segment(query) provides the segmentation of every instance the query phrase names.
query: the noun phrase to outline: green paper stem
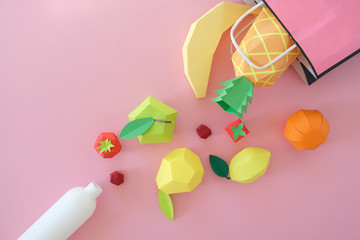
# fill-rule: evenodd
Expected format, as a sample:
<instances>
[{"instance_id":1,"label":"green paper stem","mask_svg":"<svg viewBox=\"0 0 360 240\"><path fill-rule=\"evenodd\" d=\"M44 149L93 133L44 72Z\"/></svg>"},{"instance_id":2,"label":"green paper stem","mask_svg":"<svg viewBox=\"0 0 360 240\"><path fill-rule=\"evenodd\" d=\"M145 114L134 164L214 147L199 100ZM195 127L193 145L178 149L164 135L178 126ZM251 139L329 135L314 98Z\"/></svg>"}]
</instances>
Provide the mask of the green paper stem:
<instances>
[{"instance_id":1,"label":"green paper stem","mask_svg":"<svg viewBox=\"0 0 360 240\"><path fill-rule=\"evenodd\" d=\"M172 121L166 121L155 119L153 120L156 122L168 123L172 123Z\"/></svg>"}]
</instances>

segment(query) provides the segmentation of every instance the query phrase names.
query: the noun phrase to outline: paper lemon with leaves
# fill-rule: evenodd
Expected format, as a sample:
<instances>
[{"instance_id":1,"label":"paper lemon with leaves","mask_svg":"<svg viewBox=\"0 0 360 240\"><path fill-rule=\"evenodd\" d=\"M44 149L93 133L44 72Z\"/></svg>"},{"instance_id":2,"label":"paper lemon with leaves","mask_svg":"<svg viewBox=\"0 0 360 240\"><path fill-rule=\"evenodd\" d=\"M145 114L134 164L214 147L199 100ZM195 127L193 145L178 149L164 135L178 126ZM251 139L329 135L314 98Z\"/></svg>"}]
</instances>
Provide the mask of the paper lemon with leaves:
<instances>
[{"instance_id":1,"label":"paper lemon with leaves","mask_svg":"<svg viewBox=\"0 0 360 240\"><path fill-rule=\"evenodd\" d=\"M173 220L174 214L172 202L169 194L183 193L192 191L201 183L204 171L200 158L193 152L186 148L177 148L164 157L160 167L156 178L156 182L159 190L158 197L159 205L165 216L166 216L171 220Z\"/></svg>"},{"instance_id":2,"label":"paper lemon with leaves","mask_svg":"<svg viewBox=\"0 0 360 240\"><path fill-rule=\"evenodd\" d=\"M234 181L242 183L249 183L254 181L260 177L266 172L270 159L271 153L267 150L261 148L253 147L249 147L244 149L234 156L229 165L222 159L216 156L212 155L209 156L210 164L212 169L218 176L233 180Z\"/></svg>"}]
</instances>

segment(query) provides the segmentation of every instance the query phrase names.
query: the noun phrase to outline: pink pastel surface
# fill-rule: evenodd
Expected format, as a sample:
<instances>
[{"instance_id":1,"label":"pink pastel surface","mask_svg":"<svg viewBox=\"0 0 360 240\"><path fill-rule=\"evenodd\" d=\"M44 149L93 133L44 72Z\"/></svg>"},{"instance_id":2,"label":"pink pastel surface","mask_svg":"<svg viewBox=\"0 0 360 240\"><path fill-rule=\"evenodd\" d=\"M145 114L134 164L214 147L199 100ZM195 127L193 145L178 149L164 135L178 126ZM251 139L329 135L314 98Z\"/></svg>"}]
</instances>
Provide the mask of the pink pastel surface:
<instances>
[{"instance_id":1,"label":"pink pastel surface","mask_svg":"<svg viewBox=\"0 0 360 240\"><path fill-rule=\"evenodd\" d=\"M276 15L286 27L305 53L314 67L317 74L322 73L350 55L360 49L360 16L359 12L360 6L360 2L356 0L343 1L333 0L265 0Z\"/></svg>"},{"instance_id":2,"label":"pink pastel surface","mask_svg":"<svg viewBox=\"0 0 360 240\"><path fill-rule=\"evenodd\" d=\"M210 99L217 95L213 91L222 87L219 83L234 76L230 56L228 31L224 36L216 53L207 98L196 99L183 73L181 49L191 23L220 1L210 0L143 1L39 0L33 1L5 0L0 2L0 58L1 162L1 224L0 239L16 239L44 212L69 189L76 186L84 186L93 180L102 185L103 193L98 199L98 206L93 216L70 239L76 240L149 239L279 239L289 240L318 239L360 239L359 225L360 221L360 173L359 122L360 56L356 56L308 88L293 69L288 69L272 88L255 88L253 102L243 120L250 131L249 135L235 145L224 129L237 118L226 113ZM101 131L113 131L117 136L128 120L127 115L150 94L179 111L172 143L140 145L136 139L121 140L122 150L114 159L102 159L92 147L97 136ZM158 208L155 178L162 158L176 147L187 147L199 155L205 170L203 181L193 192L174 195L175 220L171 223ZM229 160L239 151L250 146L265 148L273 152L267 174L251 184L242 184L217 177L211 170L208 160L209 153ZM327 142L314 151L298 151L285 139L283 132L287 118L299 109L319 109L330 123L331 129ZM196 129L202 123L212 128L213 135L206 140L197 137ZM119 186L111 185L109 174L116 170L125 174L125 183Z\"/></svg>"}]
</instances>

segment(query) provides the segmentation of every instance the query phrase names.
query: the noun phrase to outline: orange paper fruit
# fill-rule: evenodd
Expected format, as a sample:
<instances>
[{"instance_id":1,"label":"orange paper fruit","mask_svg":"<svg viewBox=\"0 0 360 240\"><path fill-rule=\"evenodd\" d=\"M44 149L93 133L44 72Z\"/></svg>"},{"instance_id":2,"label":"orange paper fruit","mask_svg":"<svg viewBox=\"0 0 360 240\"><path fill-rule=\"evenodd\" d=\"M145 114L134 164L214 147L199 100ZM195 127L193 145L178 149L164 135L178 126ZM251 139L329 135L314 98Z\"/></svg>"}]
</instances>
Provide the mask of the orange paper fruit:
<instances>
[{"instance_id":1,"label":"orange paper fruit","mask_svg":"<svg viewBox=\"0 0 360 240\"><path fill-rule=\"evenodd\" d=\"M299 110L288 118L285 129L284 133L286 137L295 148L299 150L314 150L323 143L326 142L328 134L330 127L328 122L318 110Z\"/></svg>"}]
</instances>

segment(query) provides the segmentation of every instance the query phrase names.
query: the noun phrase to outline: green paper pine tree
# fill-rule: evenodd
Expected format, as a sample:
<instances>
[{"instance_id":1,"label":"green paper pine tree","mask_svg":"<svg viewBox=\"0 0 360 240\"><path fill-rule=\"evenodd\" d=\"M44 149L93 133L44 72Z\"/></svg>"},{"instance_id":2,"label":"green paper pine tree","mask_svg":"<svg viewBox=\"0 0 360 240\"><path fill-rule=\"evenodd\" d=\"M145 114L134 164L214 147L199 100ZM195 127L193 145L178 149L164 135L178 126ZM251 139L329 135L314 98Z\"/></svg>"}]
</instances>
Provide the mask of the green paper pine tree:
<instances>
[{"instance_id":1,"label":"green paper pine tree","mask_svg":"<svg viewBox=\"0 0 360 240\"><path fill-rule=\"evenodd\" d=\"M240 77L225 81L220 84L226 87L225 88L214 91L220 95L212 100L219 104L224 110L240 118L242 118L244 111L246 114L247 110L248 104L252 102L253 92L253 83L248 80L244 77Z\"/></svg>"}]
</instances>

